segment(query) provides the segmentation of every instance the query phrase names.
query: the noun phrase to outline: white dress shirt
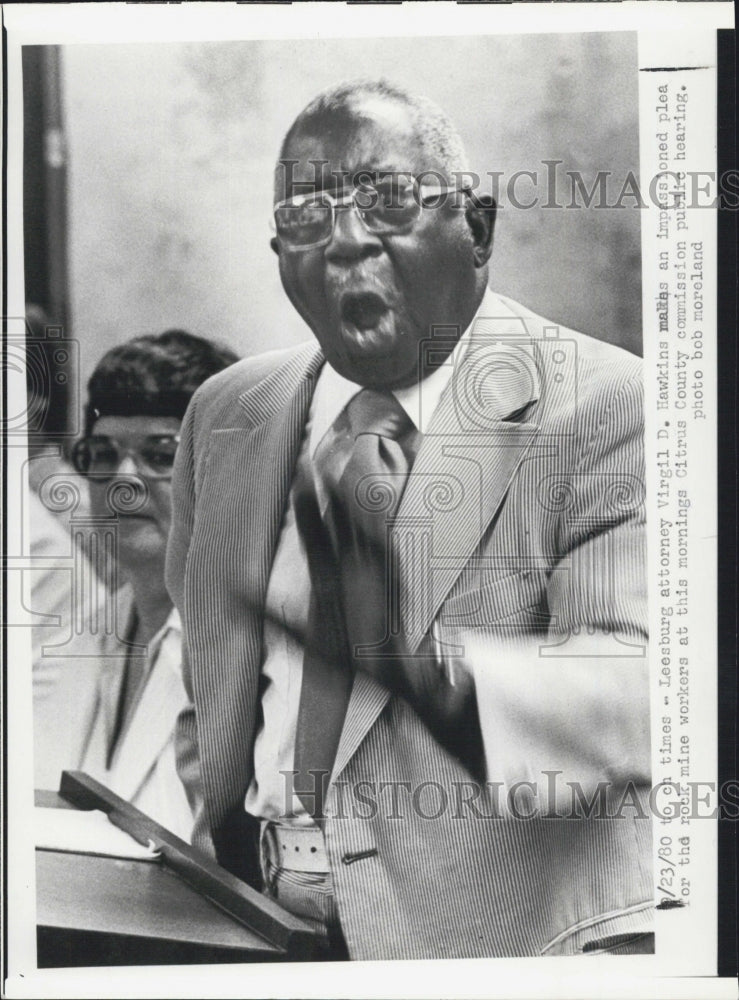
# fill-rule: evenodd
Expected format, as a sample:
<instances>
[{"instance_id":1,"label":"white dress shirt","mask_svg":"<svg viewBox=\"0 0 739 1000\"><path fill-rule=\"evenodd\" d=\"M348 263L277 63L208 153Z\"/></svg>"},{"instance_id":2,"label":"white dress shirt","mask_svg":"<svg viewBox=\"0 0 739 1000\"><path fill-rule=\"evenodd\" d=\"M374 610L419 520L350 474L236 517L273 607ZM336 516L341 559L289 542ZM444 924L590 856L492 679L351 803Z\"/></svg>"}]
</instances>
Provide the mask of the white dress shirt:
<instances>
[{"instance_id":1,"label":"white dress shirt","mask_svg":"<svg viewBox=\"0 0 739 1000\"><path fill-rule=\"evenodd\" d=\"M254 747L254 775L245 799L245 808L253 816L275 821L288 819L293 825L313 825L313 820L296 794L291 794L290 772L294 771L294 752L302 679L303 647L296 637L304 635L307 627L311 587L306 555L299 536L295 520L294 496L291 490L283 519L267 592L263 644L261 719ZM490 293L487 289L475 316L446 362L434 370L421 382L393 392L419 432L426 433L439 401L467 347L471 331L477 318L486 314L494 315L495 304L489 302ZM312 463L318 445L341 412L363 387L344 378L326 363L321 371L311 403L298 462L304 461L307 453ZM326 498L322 483L316 478L316 492L321 510L325 510Z\"/></svg>"}]
</instances>

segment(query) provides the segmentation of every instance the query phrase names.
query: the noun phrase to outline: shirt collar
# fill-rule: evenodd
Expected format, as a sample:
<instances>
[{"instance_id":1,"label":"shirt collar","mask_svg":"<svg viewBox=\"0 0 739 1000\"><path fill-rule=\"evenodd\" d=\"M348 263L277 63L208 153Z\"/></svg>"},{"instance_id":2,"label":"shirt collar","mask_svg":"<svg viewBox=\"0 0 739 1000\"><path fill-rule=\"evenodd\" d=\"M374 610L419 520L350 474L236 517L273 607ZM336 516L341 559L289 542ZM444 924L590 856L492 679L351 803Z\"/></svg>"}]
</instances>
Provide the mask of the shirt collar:
<instances>
[{"instance_id":1,"label":"shirt collar","mask_svg":"<svg viewBox=\"0 0 739 1000\"><path fill-rule=\"evenodd\" d=\"M452 376L455 367L462 359L469 343L470 333L478 317L494 311L495 306L493 293L487 289L472 320L447 360L420 382L392 392L415 426L422 434L427 432L442 395ZM329 364L324 364L317 383L313 399L310 433L310 454L312 458L322 438L345 407L363 387L339 375Z\"/></svg>"}]
</instances>

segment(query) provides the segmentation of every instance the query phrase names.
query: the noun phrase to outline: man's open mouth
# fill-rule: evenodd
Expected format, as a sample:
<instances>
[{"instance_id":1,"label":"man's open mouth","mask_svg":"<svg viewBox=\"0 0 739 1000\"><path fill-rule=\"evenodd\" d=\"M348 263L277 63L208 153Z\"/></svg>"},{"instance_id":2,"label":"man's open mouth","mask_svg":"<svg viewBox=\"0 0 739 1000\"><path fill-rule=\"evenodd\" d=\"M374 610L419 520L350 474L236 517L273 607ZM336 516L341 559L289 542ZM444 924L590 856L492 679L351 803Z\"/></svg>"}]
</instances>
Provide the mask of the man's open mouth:
<instances>
[{"instance_id":1,"label":"man's open mouth","mask_svg":"<svg viewBox=\"0 0 739 1000\"><path fill-rule=\"evenodd\" d=\"M361 293L349 293L343 296L341 303L341 318L343 323L352 325L360 331L375 329L388 311L388 306L378 294L371 292L363 292Z\"/></svg>"}]
</instances>

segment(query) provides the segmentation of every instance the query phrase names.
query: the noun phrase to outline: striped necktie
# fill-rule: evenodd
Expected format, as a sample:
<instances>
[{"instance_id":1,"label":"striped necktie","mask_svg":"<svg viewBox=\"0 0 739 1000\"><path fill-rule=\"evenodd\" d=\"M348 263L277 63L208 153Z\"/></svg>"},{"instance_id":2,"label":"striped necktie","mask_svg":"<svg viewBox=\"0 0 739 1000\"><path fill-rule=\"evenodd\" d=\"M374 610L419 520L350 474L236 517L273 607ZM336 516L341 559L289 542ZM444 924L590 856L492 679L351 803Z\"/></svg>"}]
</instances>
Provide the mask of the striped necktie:
<instances>
[{"instance_id":1,"label":"striped necktie","mask_svg":"<svg viewBox=\"0 0 739 1000\"><path fill-rule=\"evenodd\" d=\"M391 656L397 635L397 582L389 554L389 535L421 437L393 394L366 389L359 392L337 418L317 448L313 464L327 505L322 517L312 479L306 466L299 467L296 477L296 520L307 554L312 590L304 652L303 675L295 747L295 789L308 811L317 819L322 818L326 790L336 755L355 672L365 656Z\"/></svg>"}]
</instances>

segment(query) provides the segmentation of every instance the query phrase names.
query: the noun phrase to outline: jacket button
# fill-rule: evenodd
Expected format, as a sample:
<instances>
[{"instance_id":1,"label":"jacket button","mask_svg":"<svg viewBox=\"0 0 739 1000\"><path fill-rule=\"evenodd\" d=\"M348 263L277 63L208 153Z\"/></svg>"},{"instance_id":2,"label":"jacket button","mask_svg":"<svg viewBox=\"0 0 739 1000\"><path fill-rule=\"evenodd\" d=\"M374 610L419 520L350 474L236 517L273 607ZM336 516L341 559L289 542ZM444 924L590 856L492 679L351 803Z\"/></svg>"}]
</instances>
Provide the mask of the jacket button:
<instances>
[{"instance_id":1,"label":"jacket button","mask_svg":"<svg viewBox=\"0 0 739 1000\"><path fill-rule=\"evenodd\" d=\"M343 855L342 860L343 864L347 866L354 863L377 855L378 851L376 847L375 847L359 852L350 852Z\"/></svg>"}]
</instances>

